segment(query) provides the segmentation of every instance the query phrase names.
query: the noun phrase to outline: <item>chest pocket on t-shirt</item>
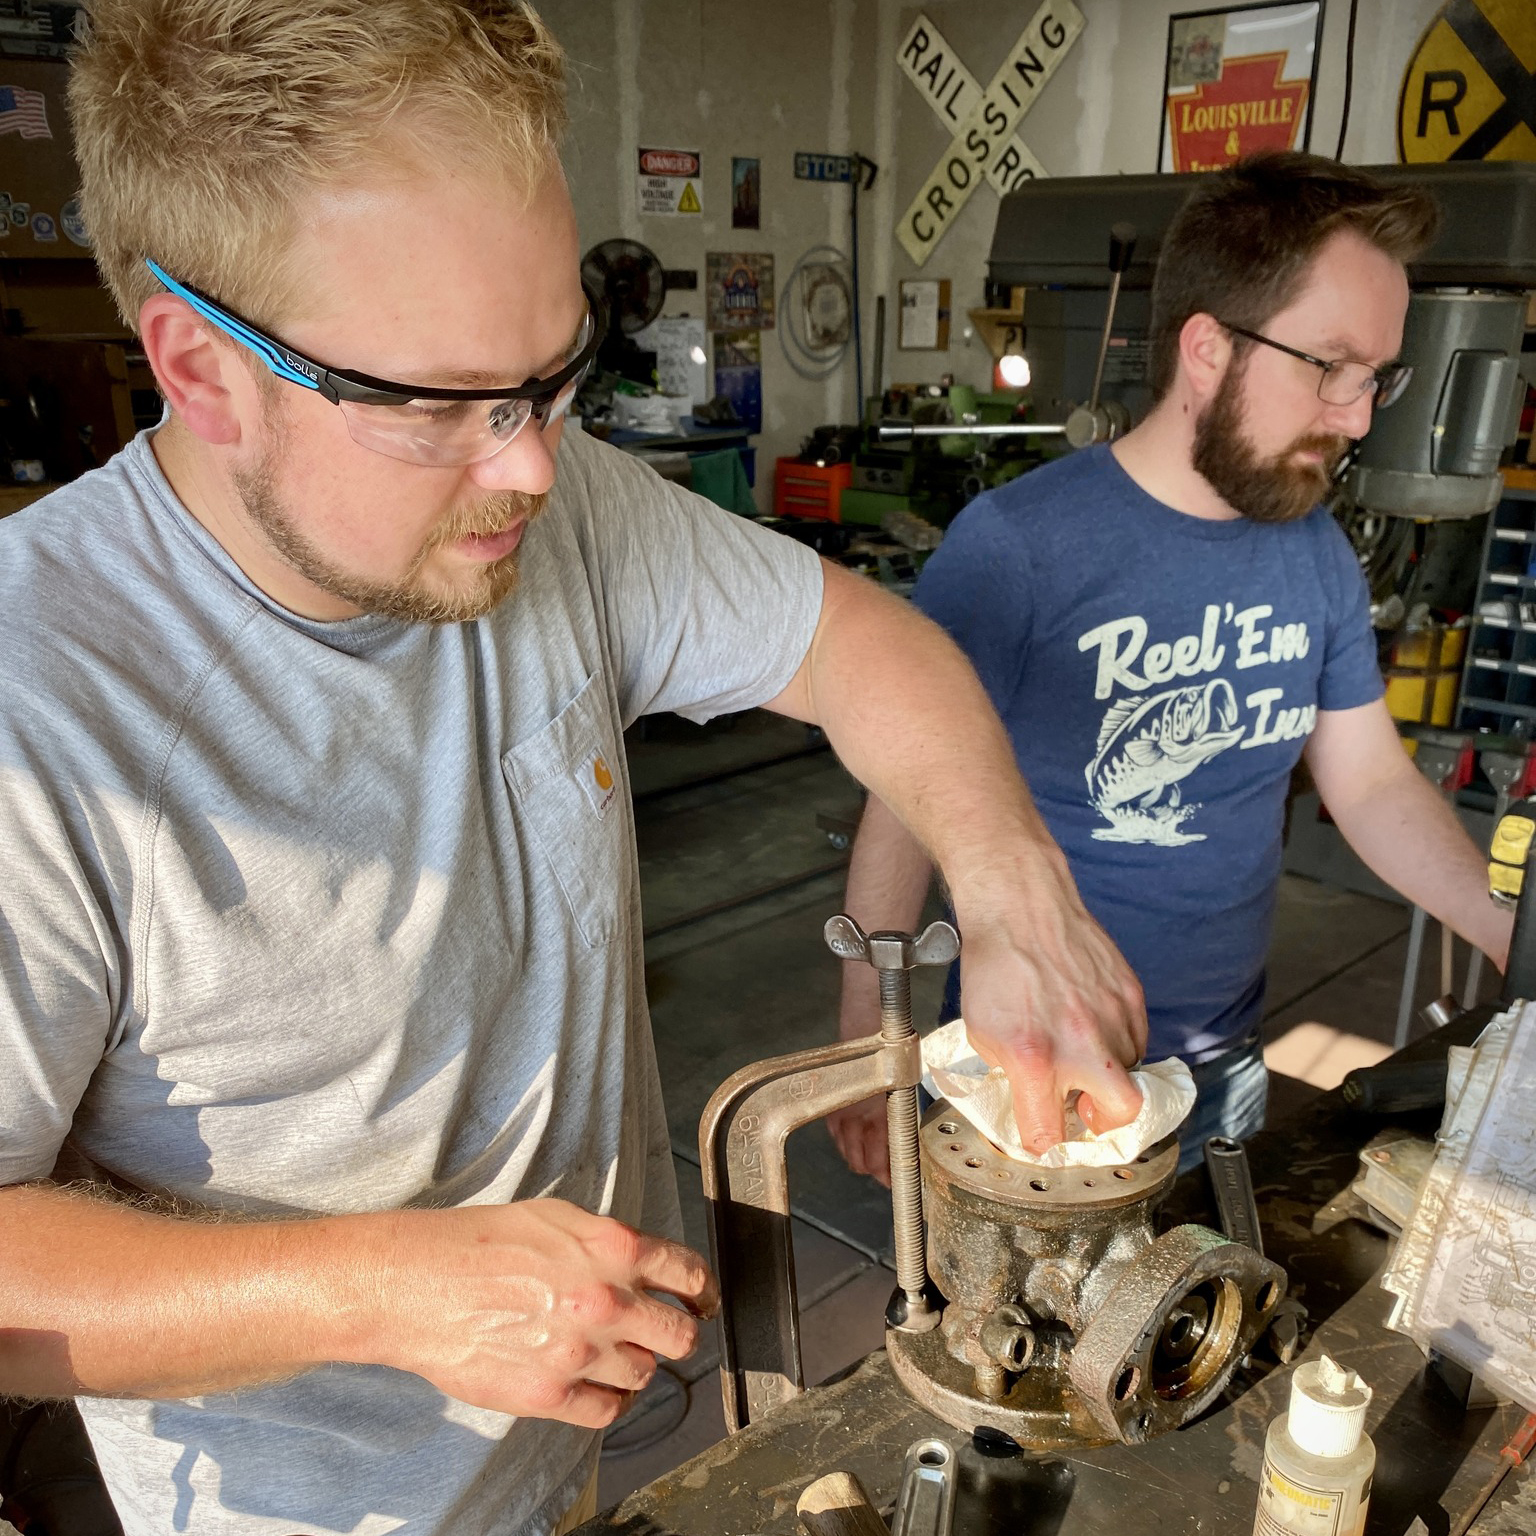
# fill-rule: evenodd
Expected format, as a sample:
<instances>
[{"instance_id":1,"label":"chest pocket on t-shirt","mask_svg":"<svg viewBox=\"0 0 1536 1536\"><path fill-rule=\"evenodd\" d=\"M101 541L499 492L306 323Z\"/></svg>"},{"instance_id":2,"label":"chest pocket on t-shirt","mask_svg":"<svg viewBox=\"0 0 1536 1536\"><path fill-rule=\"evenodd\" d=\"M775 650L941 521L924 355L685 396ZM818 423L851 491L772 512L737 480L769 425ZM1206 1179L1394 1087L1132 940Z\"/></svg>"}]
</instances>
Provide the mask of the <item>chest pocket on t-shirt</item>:
<instances>
[{"instance_id":1,"label":"chest pocket on t-shirt","mask_svg":"<svg viewBox=\"0 0 1536 1536\"><path fill-rule=\"evenodd\" d=\"M614 937L629 901L623 792L601 676L592 674L574 698L548 726L503 754L502 769L522 814L552 870L583 939L591 948L605 945Z\"/></svg>"}]
</instances>

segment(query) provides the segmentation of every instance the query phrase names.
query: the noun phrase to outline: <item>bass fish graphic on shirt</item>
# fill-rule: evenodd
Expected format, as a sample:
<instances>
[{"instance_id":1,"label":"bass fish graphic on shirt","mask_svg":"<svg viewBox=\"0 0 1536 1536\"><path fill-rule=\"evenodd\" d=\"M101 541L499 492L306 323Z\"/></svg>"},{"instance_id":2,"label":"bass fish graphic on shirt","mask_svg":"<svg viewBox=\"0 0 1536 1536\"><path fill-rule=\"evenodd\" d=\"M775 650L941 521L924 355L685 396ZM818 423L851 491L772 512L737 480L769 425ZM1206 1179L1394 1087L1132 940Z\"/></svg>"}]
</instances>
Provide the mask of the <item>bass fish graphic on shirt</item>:
<instances>
[{"instance_id":1,"label":"bass fish graphic on shirt","mask_svg":"<svg viewBox=\"0 0 1536 1536\"><path fill-rule=\"evenodd\" d=\"M1204 839L1204 834L1182 831L1182 825L1199 807L1199 802L1183 802L1180 782L1207 761L1238 742L1244 735L1234 691L1228 682L1218 677L1201 685L1171 689L1151 697L1134 696L1117 699L1106 712L1097 739L1095 757L1085 770L1090 802L1111 825L1093 829L1095 839L1176 846Z\"/></svg>"}]
</instances>

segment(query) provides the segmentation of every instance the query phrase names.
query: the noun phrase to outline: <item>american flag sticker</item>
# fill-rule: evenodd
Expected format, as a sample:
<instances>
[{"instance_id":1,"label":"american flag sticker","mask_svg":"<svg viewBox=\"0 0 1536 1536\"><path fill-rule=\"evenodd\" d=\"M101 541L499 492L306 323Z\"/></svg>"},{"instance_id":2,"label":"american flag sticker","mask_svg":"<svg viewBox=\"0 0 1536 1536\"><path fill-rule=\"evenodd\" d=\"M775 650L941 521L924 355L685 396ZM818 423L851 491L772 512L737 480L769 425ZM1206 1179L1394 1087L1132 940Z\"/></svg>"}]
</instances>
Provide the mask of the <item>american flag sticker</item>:
<instances>
[{"instance_id":1,"label":"american flag sticker","mask_svg":"<svg viewBox=\"0 0 1536 1536\"><path fill-rule=\"evenodd\" d=\"M19 133L23 139L51 139L52 135L47 118L46 99L43 93L22 87L8 85L0 87L0 135Z\"/></svg>"}]
</instances>

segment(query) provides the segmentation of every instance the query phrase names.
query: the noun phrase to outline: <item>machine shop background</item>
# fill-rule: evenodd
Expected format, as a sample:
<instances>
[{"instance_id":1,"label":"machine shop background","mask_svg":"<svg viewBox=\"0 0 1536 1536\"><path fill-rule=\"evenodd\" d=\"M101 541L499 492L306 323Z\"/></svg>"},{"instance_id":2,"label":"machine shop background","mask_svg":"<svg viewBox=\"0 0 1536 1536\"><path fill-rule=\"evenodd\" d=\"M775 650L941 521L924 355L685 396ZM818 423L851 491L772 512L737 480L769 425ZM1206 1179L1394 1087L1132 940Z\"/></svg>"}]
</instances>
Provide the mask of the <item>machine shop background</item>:
<instances>
[{"instance_id":1,"label":"machine shop background","mask_svg":"<svg viewBox=\"0 0 1536 1536\"><path fill-rule=\"evenodd\" d=\"M937 0L922 7L867 0L783 0L746 12L728 0L550 0L541 9L571 57L571 124L566 161L585 246L617 234L650 245L666 268L702 268L706 249L771 251L783 275L808 247L825 243L846 251L850 229L847 189L793 179L795 152L863 153L880 167L872 189L860 199L862 332L867 366L874 345L876 299L885 294L887 380L936 382L945 374L983 390L991 385L991 360L982 342L965 336L965 311L980 305L998 198L989 187L979 187L920 275L950 278L954 319L945 350L897 351L897 284L921 272L891 235L898 219L952 136L895 63L902 43L919 15L930 18L956 55L983 84L1036 7L991 0ZM1018 132L1054 177L1154 172L1168 16L1202 8L1186 0L1082 0L1085 29ZM1407 59L1439 6L1436 0L1359 0L1346 159L1359 165L1395 162L1397 100ZM790 369L776 340L764 332L762 354L764 420L758 455L764 464L793 453L816 424L856 420L852 361L822 383L805 382ZM642 216L634 192L636 151L649 144L703 150L703 213L696 218ZM1332 154L1343 106L1348 5L1332 0L1324 9L1311 148ZM731 161L734 156L757 156L762 172L761 231L731 229ZM663 315L702 314L702 292L671 291ZM772 478L763 473L755 489L759 510L771 510Z\"/></svg>"}]
</instances>

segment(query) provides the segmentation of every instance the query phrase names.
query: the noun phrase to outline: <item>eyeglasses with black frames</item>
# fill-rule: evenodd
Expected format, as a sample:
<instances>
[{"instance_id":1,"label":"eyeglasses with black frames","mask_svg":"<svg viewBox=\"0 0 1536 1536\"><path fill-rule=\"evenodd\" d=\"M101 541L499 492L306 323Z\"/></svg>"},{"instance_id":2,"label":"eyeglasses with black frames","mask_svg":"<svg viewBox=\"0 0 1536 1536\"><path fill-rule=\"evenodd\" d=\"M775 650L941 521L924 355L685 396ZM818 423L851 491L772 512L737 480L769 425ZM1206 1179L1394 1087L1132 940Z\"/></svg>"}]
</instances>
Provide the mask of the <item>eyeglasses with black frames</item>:
<instances>
[{"instance_id":1,"label":"eyeglasses with black frames","mask_svg":"<svg viewBox=\"0 0 1536 1536\"><path fill-rule=\"evenodd\" d=\"M1218 320L1218 324L1231 333L1268 346L1318 368L1322 373L1318 388L1318 397L1326 403L1341 406L1350 406L1363 397L1370 396L1376 409L1385 409L1400 399L1412 376L1412 366L1394 362L1376 369L1367 363L1345 359L1325 360L1256 332Z\"/></svg>"},{"instance_id":2,"label":"eyeglasses with black frames","mask_svg":"<svg viewBox=\"0 0 1536 1536\"><path fill-rule=\"evenodd\" d=\"M507 388L488 390L441 388L383 380L358 371L329 368L264 332L195 289L172 278L151 258L145 264L167 291L182 299L200 316L255 353L277 377L317 393L341 409L350 437L359 445L398 460L436 467L461 467L490 458L506 446L531 419L542 429L566 415L594 360L603 332L603 303L583 285L588 307L578 332L553 373Z\"/></svg>"}]
</instances>

